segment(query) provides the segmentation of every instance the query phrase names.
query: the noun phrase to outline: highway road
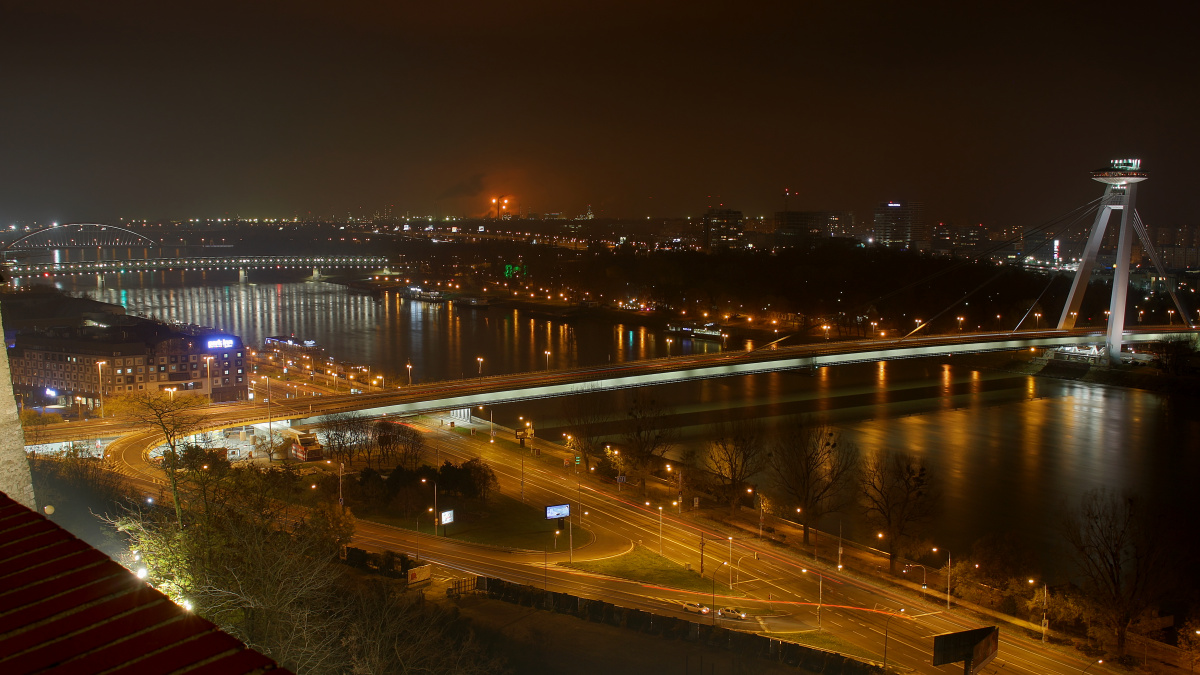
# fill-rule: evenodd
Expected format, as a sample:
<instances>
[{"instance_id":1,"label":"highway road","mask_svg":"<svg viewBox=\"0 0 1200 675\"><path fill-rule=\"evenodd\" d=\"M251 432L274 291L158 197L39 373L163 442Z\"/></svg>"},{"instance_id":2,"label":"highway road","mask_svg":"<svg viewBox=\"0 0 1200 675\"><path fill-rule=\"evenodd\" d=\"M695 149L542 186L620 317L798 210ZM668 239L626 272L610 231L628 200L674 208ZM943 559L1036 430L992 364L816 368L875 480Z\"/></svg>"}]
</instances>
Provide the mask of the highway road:
<instances>
[{"instance_id":1,"label":"highway road","mask_svg":"<svg viewBox=\"0 0 1200 675\"><path fill-rule=\"evenodd\" d=\"M407 552L451 569L612 602L621 606L697 620L720 622L728 627L787 638L790 633L815 630L819 626L881 662L887 633L887 661L891 666L918 673L959 673L962 667L931 665L932 635L977 627L976 623L933 602L923 602L768 547L755 540L737 536L731 542L726 535L681 515L664 512L662 520L662 549L667 558L699 568L701 538L705 536L705 576L726 583L732 575L737 595L689 592L587 574L555 566L569 557L564 551L545 553L487 547L359 520L353 544L365 548ZM656 503L649 506L628 491L615 493L612 486L526 458L523 472L525 501L535 507L570 501L595 537L575 549L575 560L596 559L625 553L638 541L653 551L658 548L659 516ZM473 437L451 432L447 426L424 428L444 459L459 461L482 456L496 471L502 492L517 499L522 493L522 457L524 453L488 443L486 431ZM1079 672L1088 664L1002 631L999 657L984 672L1030 674ZM109 460L148 495L156 495L165 484L161 473L147 462L147 452L158 440L152 432L132 432L109 444ZM697 601L713 608L732 605L749 611L748 621L736 621L683 613L682 602Z\"/></svg>"}]
</instances>

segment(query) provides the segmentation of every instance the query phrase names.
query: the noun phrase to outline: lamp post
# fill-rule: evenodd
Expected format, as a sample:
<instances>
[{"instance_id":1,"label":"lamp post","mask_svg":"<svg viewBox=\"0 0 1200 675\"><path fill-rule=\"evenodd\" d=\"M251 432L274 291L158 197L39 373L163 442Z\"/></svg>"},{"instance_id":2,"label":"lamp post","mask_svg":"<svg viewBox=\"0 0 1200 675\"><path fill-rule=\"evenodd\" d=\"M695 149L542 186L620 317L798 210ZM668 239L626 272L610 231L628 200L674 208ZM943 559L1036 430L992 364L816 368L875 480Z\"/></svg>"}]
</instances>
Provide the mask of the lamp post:
<instances>
[{"instance_id":1,"label":"lamp post","mask_svg":"<svg viewBox=\"0 0 1200 675\"><path fill-rule=\"evenodd\" d=\"M81 404L82 404L83 397L75 396L74 399L76 403L77 409L77 419L82 420Z\"/></svg>"},{"instance_id":2,"label":"lamp post","mask_svg":"<svg viewBox=\"0 0 1200 675\"><path fill-rule=\"evenodd\" d=\"M951 608L951 574L952 568L951 555L949 551L947 551L947 571L946 578L947 582L946 595L946 606L948 610ZM938 548L935 547L931 550L935 553L938 553Z\"/></svg>"},{"instance_id":3,"label":"lamp post","mask_svg":"<svg viewBox=\"0 0 1200 675\"><path fill-rule=\"evenodd\" d=\"M667 356L670 357L671 353L671 346L673 342L673 338L668 338L666 339L667 347Z\"/></svg>"},{"instance_id":4,"label":"lamp post","mask_svg":"<svg viewBox=\"0 0 1200 675\"><path fill-rule=\"evenodd\" d=\"M1042 632L1042 643L1045 644L1047 640L1048 622L1048 586L1044 581L1043 588L1043 609ZM1029 579L1028 581L1031 585L1035 583L1035 579Z\"/></svg>"},{"instance_id":5,"label":"lamp post","mask_svg":"<svg viewBox=\"0 0 1200 675\"><path fill-rule=\"evenodd\" d=\"M662 539L663 517L663 507L658 505L659 525L659 552L662 556Z\"/></svg>"},{"instance_id":6,"label":"lamp post","mask_svg":"<svg viewBox=\"0 0 1200 675\"><path fill-rule=\"evenodd\" d=\"M437 527L440 523L440 511L437 510L437 481L433 479L434 499L434 522L435 526L434 531L435 537L439 536ZM420 482L425 483L428 481L423 477Z\"/></svg>"},{"instance_id":7,"label":"lamp post","mask_svg":"<svg viewBox=\"0 0 1200 675\"><path fill-rule=\"evenodd\" d=\"M561 532L560 530L555 530L554 535L554 550L557 550L557 539Z\"/></svg>"},{"instance_id":8,"label":"lamp post","mask_svg":"<svg viewBox=\"0 0 1200 675\"><path fill-rule=\"evenodd\" d=\"M549 360L551 353L548 349L544 353L546 361L546 369L548 372L549 368Z\"/></svg>"},{"instance_id":9,"label":"lamp post","mask_svg":"<svg viewBox=\"0 0 1200 675\"><path fill-rule=\"evenodd\" d=\"M1175 312L1175 310L1171 309L1168 310L1169 318L1169 325L1173 325L1173 316Z\"/></svg>"},{"instance_id":10,"label":"lamp post","mask_svg":"<svg viewBox=\"0 0 1200 675\"><path fill-rule=\"evenodd\" d=\"M888 635L888 631L891 617L892 618L898 615L895 614L890 614L885 622L885 638L883 656L883 669L886 674L887 671L887 657ZM903 609L898 610L902 613L906 610Z\"/></svg>"},{"instance_id":11,"label":"lamp post","mask_svg":"<svg viewBox=\"0 0 1200 675\"><path fill-rule=\"evenodd\" d=\"M482 375L482 369L483 361L484 361L483 357L477 357L478 367L478 375L481 379Z\"/></svg>"},{"instance_id":12,"label":"lamp post","mask_svg":"<svg viewBox=\"0 0 1200 675\"><path fill-rule=\"evenodd\" d=\"M960 332L962 331L963 327L963 322L965 319L965 317L959 316L956 319L958 323L958 328Z\"/></svg>"},{"instance_id":13,"label":"lamp post","mask_svg":"<svg viewBox=\"0 0 1200 675\"><path fill-rule=\"evenodd\" d=\"M818 576L819 584L819 596L817 610L818 631L821 629L821 609L823 602L823 576L819 573L814 571L814 575ZM808 569L802 569L802 573L808 573Z\"/></svg>"},{"instance_id":14,"label":"lamp post","mask_svg":"<svg viewBox=\"0 0 1200 675\"><path fill-rule=\"evenodd\" d=\"M1089 669L1094 665L1100 664L1104 664L1102 658L1101 660L1097 660L1095 663L1091 663L1081 671L1079 672L1083 673L1087 671Z\"/></svg>"},{"instance_id":15,"label":"lamp post","mask_svg":"<svg viewBox=\"0 0 1200 675\"><path fill-rule=\"evenodd\" d=\"M728 561L726 564L730 565L729 574L729 586L732 587L732 547L733 537L731 536L727 538L728 540Z\"/></svg>"},{"instance_id":16,"label":"lamp post","mask_svg":"<svg viewBox=\"0 0 1200 675\"><path fill-rule=\"evenodd\" d=\"M339 503L339 507L344 507L344 502L342 486L342 481L344 470L344 462L339 462L338 485ZM418 532L419 530L419 520L418 522Z\"/></svg>"},{"instance_id":17,"label":"lamp post","mask_svg":"<svg viewBox=\"0 0 1200 675\"><path fill-rule=\"evenodd\" d=\"M98 370L98 386L100 398L100 415L103 419L104 415L103 399L104 395L103 366L106 365L107 361L102 360L96 362Z\"/></svg>"},{"instance_id":18,"label":"lamp post","mask_svg":"<svg viewBox=\"0 0 1200 675\"><path fill-rule=\"evenodd\" d=\"M173 401L173 396L177 389L177 387L172 387L168 388L164 388L164 392L165 391L169 394L169 398Z\"/></svg>"},{"instance_id":19,"label":"lamp post","mask_svg":"<svg viewBox=\"0 0 1200 675\"><path fill-rule=\"evenodd\" d=\"M413 367L411 363L409 363L406 365L408 377L408 383L411 387L412 383L412 369Z\"/></svg>"},{"instance_id":20,"label":"lamp post","mask_svg":"<svg viewBox=\"0 0 1200 675\"><path fill-rule=\"evenodd\" d=\"M1036 327L1038 329L1040 329L1040 321L1041 313L1035 313Z\"/></svg>"},{"instance_id":21,"label":"lamp post","mask_svg":"<svg viewBox=\"0 0 1200 675\"><path fill-rule=\"evenodd\" d=\"M923 599L926 595L927 583L927 571L924 565L918 564L906 564L903 571L906 573L908 568L913 567L920 567L923 571L922 594Z\"/></svg>"},{"instance_id":22,"label":"lamp post","mask_svg":"<svg viewBox=\"0 0 1200 675\"><path fill-rule=\"evenodd\" d=\"M719 568L713 570L712 581L712 596L711 605L709 609L710 614L712 617L712 625L715 626L716 611L715 606L715 577L719 570ZM723 562L721 566L728 566L728 563Z\"/></svg>"}]
</instances>

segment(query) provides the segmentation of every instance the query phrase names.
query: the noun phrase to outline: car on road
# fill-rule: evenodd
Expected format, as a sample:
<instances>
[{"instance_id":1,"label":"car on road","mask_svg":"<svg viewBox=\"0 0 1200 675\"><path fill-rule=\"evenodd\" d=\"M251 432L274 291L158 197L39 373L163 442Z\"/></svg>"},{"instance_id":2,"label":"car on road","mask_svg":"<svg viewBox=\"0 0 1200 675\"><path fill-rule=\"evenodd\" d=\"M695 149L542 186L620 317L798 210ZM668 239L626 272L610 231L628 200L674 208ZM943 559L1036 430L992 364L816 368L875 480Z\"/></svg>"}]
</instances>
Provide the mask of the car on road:
<instances>
[{"instance_id":1,"label":"car on road","mask_svg":"<svg viewBox=\"0 0 1200 675\"><path fill-rule=\"evenodd\" d=\"M682 604L684 612L694 612L703 614L707 614L710 612L710 608L698 602L686 602Z\"/></svg>"},{"instance_id":2,"label":"car on road","mask_svg":"<svg viewBox=\"0 0 1200 675\"><path fill-rule=\"evenodd\" d=\"M744 620L748 617L745 611L737 608L729 607L718 609L717 616L723 618L739 620Z\"/></svg>"}]
</instances>

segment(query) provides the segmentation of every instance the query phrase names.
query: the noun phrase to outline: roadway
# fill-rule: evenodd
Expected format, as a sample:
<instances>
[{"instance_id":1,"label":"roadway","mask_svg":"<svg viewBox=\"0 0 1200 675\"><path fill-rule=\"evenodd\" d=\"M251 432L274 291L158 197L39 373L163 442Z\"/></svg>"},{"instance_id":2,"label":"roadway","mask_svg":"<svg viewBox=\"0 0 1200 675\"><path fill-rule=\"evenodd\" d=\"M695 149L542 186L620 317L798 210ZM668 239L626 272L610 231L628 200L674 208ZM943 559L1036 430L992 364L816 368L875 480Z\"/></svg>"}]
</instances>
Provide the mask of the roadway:
<instances>
[{"instance_id":1,"label":"roadway","mask_svg":"<svg viewBox=\"0 0 1200 675\"><path fill-rule=\"evenodd\" d=\"M621 606L701 621L719 622L726 627L788 638L788 634L817 629L818 602L821 626L876 661L882 661L886 631L888 664L919 673L958 673L962 666L931 666L932 635L979 626L958 614L945 612L936 602L922 602L821 567L740 536L730 542L726 535L683 516L663 512L661 550L669 559L699 567L701 536L710 541L705 548L705 578L727 583L732 575L739 594L695 593L587 574L555 566L570 556L565 552L522 551L487 547L358 520L353 544L364 548L403 551L452 569L611 602ZM523 451L503 448L487 442L486 427L475 437L450 432L447 427L424 427L443 458L459 461L482 456L496 470L502 492L538 508L555 503L572 503L576 516L595 535L575 550L575 560L603 558L627 552L636 541L655 551L659 544L659 512L628 492L614 493L611 486L532 459ZM1078 673L1086 664L1002 631L1000 653L993 665L1006 673ZM158 440L152 432L133 432L109 445L109 458L149 496L156 496L164 486L162 475L147 462L148 451ZM699 601L714 610L729 604L749 611L748 621L734 621L683 613L682 602Z\"/></svg>"}]
</instances>

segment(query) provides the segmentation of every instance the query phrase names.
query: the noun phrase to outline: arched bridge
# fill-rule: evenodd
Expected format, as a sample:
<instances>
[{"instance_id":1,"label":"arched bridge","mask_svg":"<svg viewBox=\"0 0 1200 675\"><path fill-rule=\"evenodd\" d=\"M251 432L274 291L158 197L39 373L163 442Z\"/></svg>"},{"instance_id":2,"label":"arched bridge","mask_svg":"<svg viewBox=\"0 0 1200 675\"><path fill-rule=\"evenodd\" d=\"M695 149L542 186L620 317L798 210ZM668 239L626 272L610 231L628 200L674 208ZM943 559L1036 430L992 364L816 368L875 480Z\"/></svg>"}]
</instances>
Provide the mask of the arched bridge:
<instances>
[{"instance_id":1,"label":"arched bridge","mask_svg":"<svg viewBox=\"0 0 1200 675\"><path fill-rule=\"evenodd\" d=\"M122 227L102 224L86 223L74 223L54 226L29 233L9 243L4 250L20 250L98 247L102 248L135 246L140 247L158 246L158 242L144 235Z\"/></svg>"},{"instance_id":2,"label":"arched bridge","mask_svg":"<svg viewBox=\"0 0 1200 675\"><path fill-rule=\"evenodd\" d=\"M387 258L382 256L241 256L193 258L159 258L135 260L114 260L38 263L7 263L6 270L12 278L43 276L47 277L86 274L116 274L158 271L249 270L280 269L378 269L387 266Z\"/></svg>"}]
</instances>

